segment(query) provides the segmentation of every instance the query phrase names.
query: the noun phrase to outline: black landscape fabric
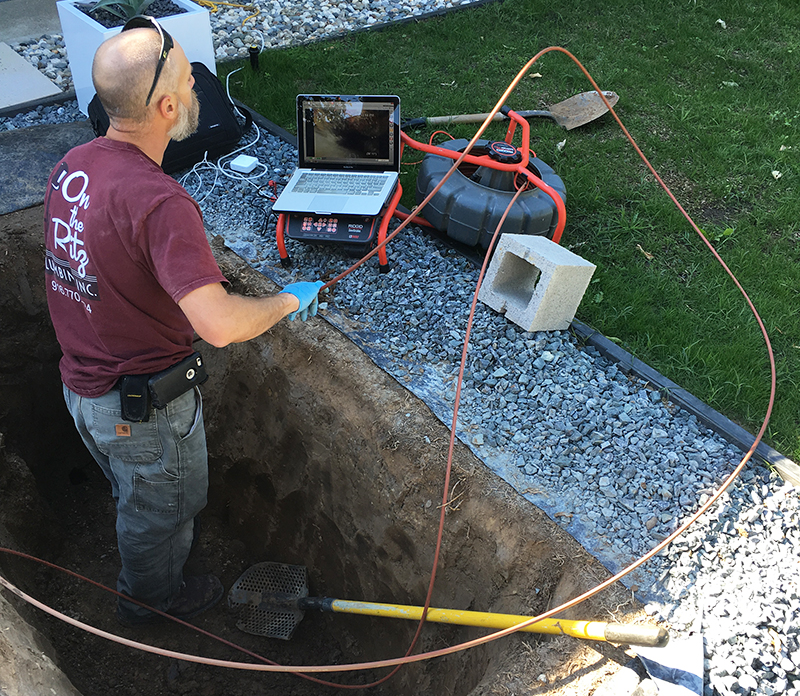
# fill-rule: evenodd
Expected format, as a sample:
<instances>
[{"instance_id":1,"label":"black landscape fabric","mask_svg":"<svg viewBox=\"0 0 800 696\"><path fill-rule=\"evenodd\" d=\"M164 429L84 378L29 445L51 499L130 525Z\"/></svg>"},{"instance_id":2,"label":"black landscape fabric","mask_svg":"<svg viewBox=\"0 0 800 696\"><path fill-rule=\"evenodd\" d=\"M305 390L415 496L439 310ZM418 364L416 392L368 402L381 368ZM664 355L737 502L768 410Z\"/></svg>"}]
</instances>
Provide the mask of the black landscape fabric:
<instances>
[{"instance_id":1,"label":"black landscape fabric","mask_svg":"<svg viewBox=\"0 0 800 696\"><path fill-rule=\"evenodd\" d=\"M0 215L7 214L43 203L44 191L49 176L54 166L72 147L92 140L95 136L88 121L73 123L37 126L0 132Z\"/></svg>"}]
</instances>

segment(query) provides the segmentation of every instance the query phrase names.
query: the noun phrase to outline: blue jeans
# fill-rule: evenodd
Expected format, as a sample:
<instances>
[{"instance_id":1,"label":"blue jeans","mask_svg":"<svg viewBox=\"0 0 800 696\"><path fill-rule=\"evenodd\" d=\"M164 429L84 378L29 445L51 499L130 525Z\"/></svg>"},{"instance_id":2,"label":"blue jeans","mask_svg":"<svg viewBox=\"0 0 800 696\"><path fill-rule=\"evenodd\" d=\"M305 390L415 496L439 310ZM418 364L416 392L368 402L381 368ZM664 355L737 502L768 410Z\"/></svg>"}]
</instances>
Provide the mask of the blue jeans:
<instances>
[{"instance_id":1,"label":"blue jeans","mask_svg":"<svg viewBox=\"0 0 800 696\"><path fill-rule=\"evenodd\" d=\"M208 485L207 453L200 392L196 388L173 400L163 409L151 409L149 422L133 423L121 419L120 392L115 390L96 398L81 397L64 386L64 398L82 439L110 482L117 509L116 531L122 566L117 585L117 590L164 612L178 595L183 579L183 567L191 548L194 518L205 505ZM130 602L119 600L119 611L127 617L148 615L147 611Z\"/></svg>"}]
</instances>

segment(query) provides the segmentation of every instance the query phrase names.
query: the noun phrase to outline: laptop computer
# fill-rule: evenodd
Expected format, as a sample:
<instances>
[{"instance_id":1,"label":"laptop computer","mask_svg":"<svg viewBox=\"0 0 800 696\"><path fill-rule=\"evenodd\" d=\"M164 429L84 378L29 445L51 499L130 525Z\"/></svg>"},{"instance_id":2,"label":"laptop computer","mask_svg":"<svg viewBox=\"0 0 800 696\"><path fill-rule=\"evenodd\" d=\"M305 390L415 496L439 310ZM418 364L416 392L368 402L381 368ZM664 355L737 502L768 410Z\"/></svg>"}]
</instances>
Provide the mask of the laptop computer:
<instances>
[{"instance_id":1,"label":"laptop computer","mask_svg":"<svg viewBox=\"0 0 800 696\"><path fill-rule=\"evenodd\" d=\"M298 95L297 103L298 167L273 206L274 211L326 215L350 215L371 216L378 215L397 184L400 165L400 99L393 95Z\"/></svg>"}]
</instances>

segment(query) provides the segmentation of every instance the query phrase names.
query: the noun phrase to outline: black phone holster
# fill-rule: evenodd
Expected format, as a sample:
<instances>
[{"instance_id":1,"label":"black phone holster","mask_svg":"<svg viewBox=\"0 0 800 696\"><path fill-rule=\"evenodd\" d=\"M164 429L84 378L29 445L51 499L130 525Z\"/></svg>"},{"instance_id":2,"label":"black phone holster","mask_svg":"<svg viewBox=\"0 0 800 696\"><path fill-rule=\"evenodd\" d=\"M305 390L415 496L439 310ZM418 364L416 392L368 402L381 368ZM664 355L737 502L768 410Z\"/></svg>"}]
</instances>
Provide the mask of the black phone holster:
<instances>
[{"instance_id":1,"label":"black phone holster","mask_svg":"<svg viewBox=\"0 0 800 696\"><path fill-rule=\"evenodd\" d=\"M148 384L150 375L125 375L118 381L121 404L121 415L124 420L135 422L144 422L149 420L149 415L151 402Z\"/></svg>"},{"instance_id":2,"label":"black phone holster","mask_svg":"<svg viewBox=\"0 0 800 696\"><path fill-rule=\"evenodd\" d=\"M205 382L208 377L201 354L196 352L167 369L151 375L125 375L120 378L118 385L120 392L122 419L134 422L148 422L151 405L162 410L170 402L196 386Z\"/></svg>"}]
</instances>

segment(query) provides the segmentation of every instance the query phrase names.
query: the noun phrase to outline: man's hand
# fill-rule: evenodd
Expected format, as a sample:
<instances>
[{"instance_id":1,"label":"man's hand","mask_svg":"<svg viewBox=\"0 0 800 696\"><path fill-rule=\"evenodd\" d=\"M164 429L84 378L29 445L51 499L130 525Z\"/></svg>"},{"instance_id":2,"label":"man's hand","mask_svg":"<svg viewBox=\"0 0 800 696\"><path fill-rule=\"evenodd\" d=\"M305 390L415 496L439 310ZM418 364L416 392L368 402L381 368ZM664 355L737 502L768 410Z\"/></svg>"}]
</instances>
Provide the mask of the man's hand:
<instances>
[{"instance_id":1,"label":"man's hand","mask_svg":"<svg viewBox=\"0 0 800 696\"><path fill-rule=\"evenodd\" d=\"M310 316L316 316L318 307L318 295L319 289L325 284L321 281L313 282L301 282L288 285L280 292L294 295L298 300L300 304L298 309L288 315L289 320L293 321L298 314L303 322Z\"/></svg>"}]
</instances>

